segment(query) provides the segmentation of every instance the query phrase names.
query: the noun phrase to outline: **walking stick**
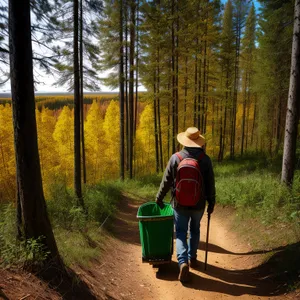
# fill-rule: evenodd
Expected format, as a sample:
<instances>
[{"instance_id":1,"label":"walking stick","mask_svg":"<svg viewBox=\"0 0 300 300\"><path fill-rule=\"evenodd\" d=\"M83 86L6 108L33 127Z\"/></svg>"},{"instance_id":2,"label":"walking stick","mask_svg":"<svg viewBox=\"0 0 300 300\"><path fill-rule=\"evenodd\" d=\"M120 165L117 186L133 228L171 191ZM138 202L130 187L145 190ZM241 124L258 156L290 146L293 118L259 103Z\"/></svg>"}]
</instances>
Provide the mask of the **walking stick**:
<instances>
[{"instance_id":1,"label":"walking stick","mask_svg":"<svg viewBox=\"0 0 300 300\"><path fill-rule=\"evenodd\" d=\"M212 214L208 213L208 218L207 229L206 242L205 257L205 265L204 269L206 272L207 267L207 263L208 249L209 234L210 220L211 215Z\"/></svg>"}]
</instances>

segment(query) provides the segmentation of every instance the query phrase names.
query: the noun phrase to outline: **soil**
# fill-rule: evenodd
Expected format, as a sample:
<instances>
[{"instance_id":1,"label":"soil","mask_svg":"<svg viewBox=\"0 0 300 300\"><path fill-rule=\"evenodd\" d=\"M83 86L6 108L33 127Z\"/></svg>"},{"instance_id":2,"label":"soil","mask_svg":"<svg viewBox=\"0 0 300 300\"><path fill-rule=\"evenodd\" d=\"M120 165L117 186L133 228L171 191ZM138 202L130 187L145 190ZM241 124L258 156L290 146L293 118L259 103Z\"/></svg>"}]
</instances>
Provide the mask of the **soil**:
<instances>
[{"instance_id":1,"label":"soil","mask_svg":"<svg viewBox=\"0 0 300 300\"><path fill-rule=\"evenodd\" d=\"M140 299L144 300L153 299L173 300L188 299L231 299L235 298L244 299L300 299L300 290L288 294L285 274L280 274L274 266L274 256L278 260L277 254L283 253L284 247L269 250L253 251L251 246L242 242L230 228L233 220L233 213L226 209L217 207L211 217L207 271L204 270L204 264L207 218L203 217L201 224L201 235L198 253L199 266L195 269L190 269L191 281L186 284L180 283L177 278L179 272L175 252L170 264L163 265L158 269L146 263L142 263L139 237L138 222L136 218L137 209L141 203L131 199L125 195L121 204L121 209L116 219L110 221L110 230L113 234L107 237L107 242L101 254L101 259L93 261L89 267L79 267L73 268L79 281L84 284L84 289L79 292L74 287L75 283L69 284L68 288L60 289L59 284L55 287L29 273L19 270L0 270L0 299L16 299L21 300L28 299L100 299L129 300ZM270 258L266 262L266 257Z\"/></svg>"}]
</instances>

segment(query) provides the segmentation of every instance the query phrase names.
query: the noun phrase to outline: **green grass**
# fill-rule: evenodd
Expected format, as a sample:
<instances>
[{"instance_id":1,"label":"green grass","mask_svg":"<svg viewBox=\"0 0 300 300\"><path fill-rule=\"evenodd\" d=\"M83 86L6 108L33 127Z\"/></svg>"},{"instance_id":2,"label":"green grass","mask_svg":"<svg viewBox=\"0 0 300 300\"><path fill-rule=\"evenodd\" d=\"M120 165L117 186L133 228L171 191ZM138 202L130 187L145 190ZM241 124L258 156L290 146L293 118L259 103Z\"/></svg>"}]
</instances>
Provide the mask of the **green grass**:
<instances>
[{"instance_id":1,"label":"green grass","mask_svg":"<svg viewBox=\"0 0 300 300\"><path fill-rule=\"evenodd\" d=\"M84 232L75 230L71 232L63 229L55 229L55 236L58 248L61 255L66 265L69 266L76 264L77 265L88 266L93 259L99 257L99 251L102 240L103 232L96 226L90 226L85 235Z\"/></svg>"},{"instance_id":2,"label":"green grass","mask_svg":"<svg viewBox=\"0 0 300 300\"><path fill-rule=\"evenodd\" d=\"M217 204L235 208L236 218L236 226L244 236L248 236L252 244L256 243L257 247L283 243L290 243L294 240L300 241L300 171L296 171L294 183L292 190L280 184L280 161L268 159L264 157L249 156L243 159L238 158L234 161L225 161L221 163L214 162L217 194ZM104 234L102 224L111 216L117 213L117 205L124 193L138 204L149 201L154 201L162 178L162 174L146 176L132 180L103 182L93 186L87 186L84 192L85 211L78 207L72 190L66 188L64 184L55 183L51 188L51 194L47 202L48 211L59 250L66 264L87 264L93 258L98 257ZM23 250L15 243L15 208L11 206L2 206L0 210L0 256L8 262L18 262ZM168 193L164 201L169 201L170 197ZM40 249L37 243L36 250Z\"/></svg>"},{"instance_id":3,"label":"green grass","mask_svg":"<svg viewBox=\"0 0 300 300\"><path fill-rule=\"evenodd\" d=\"M85 211L78 207L75 199L72 195L72 191L67 189L62 185L55 185L52 189L52 193L51 198L47 202L49 214L58 246L60 252L66 264L69 265L75 264L86 265L91 259L99 256L99 247L103 241L101 236L105 235L101 226L106 219L116 213L116 206L121 197L121 190L114 182L105 182L92 186L88 186L85 191L83 198L85 206Z\"/></svg>"},{"instance_id":4,"label":"green grass","mask_svg":"<svg viewBox=\"0 0 300 300\"><path fill-rule=\"evenodd\" d=\"M51 187L51 198L47 200L47 204L48 212L60 254L67 265L77 264L86 265L91 259L99 256L99 251L102 241L102 236L105 234L101 225L108 217L116 213L116 206L121 196L121 190L119 186L112 182L107 182L92 186L87 187L84 193L85 211L77 206L77 202L71 190L67 189L63 184L56 184ZM0 263L5 264L22 264L34 253L40 257L45 258L42 254L40 242L32 240L30 245L24 245L16 242L15 209L12 205L5 205L0 208Z\"/></svg>"},{"instance_id":5,"label":"green grass","mask_svg":"<svg viewBox=\"0 0 300 300\"><path fill-rule=\"evenodd\" d=\"M227 163L219 165L215 165L217 197L217 203L224 205L230 205L237 209L240 213L247 214L251 217L258 217L264 224L273 223L277 221L290 222L298 223L300 219L300 172L296 170L293 188L290 189L280 183L280 173L275 172L274 164L266 162L262 167L259 162L245 161Z\"/></svg>"}]
</instances>

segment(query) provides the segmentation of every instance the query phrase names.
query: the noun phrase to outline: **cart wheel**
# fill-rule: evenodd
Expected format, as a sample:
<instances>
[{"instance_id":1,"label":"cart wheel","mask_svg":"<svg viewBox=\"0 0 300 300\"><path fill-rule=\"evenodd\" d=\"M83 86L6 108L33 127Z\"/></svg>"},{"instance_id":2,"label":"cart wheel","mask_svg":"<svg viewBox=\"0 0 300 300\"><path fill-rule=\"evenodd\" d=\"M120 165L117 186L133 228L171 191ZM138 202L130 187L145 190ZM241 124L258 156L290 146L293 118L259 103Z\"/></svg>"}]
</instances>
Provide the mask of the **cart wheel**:
<instances>
[{"instance_id":1,"label":"cart wheel","mask_svg":"<svg viewBox=\"0 0 300 300\"><path fill-rule=\"evenodd\" d=\"M159 272L160 266L159 264L153 264L152 267L154 271L155 272Z\"/></svg>"}]
</instances>

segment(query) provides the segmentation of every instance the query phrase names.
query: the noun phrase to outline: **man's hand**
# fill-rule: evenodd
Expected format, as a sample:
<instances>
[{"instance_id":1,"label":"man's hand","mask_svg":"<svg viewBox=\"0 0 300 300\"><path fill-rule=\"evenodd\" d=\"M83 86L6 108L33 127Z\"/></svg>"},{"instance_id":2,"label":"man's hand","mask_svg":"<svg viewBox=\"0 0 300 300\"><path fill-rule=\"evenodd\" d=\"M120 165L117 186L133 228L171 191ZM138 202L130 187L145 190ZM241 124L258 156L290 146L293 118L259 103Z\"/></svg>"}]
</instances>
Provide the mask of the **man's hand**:
<instances>
[{"instance_id":1,"label":"man's hand","mask_svg":"<svg viewBox=\"0 0 300 300\"><path fill-rule=\"evenodd\" d=\"M214 209L214 205L213 204L209 204L207 208L207 212L209 215L213 213Z\"/></svg>"},{"instance_id":2,"label":"man's hand","mask_svg":"<svg viewBox=\"0 0 300 300\"><path fill-rule=\"evenodd\" d=\"M155 201L158 206L162 209L164 206L164 205L163 201L156 199Z\"/></svg>"}]
</instances>

